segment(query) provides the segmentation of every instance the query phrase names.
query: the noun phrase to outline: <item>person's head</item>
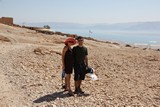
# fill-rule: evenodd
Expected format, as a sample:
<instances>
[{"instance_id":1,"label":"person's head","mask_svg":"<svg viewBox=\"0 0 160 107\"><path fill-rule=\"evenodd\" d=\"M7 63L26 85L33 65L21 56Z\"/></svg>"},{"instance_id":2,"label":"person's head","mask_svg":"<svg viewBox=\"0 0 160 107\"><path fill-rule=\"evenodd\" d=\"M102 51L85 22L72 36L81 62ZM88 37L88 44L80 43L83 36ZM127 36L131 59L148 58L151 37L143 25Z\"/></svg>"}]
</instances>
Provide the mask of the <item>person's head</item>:
<instances>
[{"instance_id":1,"label":"person's head","mask_svg":"<svg viewBox=\"0 0 160 107\"><path fill-rule=\"evenodd\" d=\"M70 41L65 44L65 45L70 46L74 45L73 41Z\"/></svg>"},{"instance_id":2,"label":"person's head","mask_svg":"<svg viewBox=\"0 0 160 107\"><path fill-rule=\"evenodd\" d=\"M76 44L76 40L73 38L68 38L68 40L67 38L65 42L64 42L66 46L71 46L75 44Z\"/></svg>"},{"instance_id":3,"label":"person's head","mask_svg":"<svg viewBox=\"0 0 160 107\"><path fill-rule=\"evenodd\" d=\"M78 36L80 37L77 37L78 44L81 46L82 46L84 42L84 38L82 36Z\"/></svg>"}]
</instances>

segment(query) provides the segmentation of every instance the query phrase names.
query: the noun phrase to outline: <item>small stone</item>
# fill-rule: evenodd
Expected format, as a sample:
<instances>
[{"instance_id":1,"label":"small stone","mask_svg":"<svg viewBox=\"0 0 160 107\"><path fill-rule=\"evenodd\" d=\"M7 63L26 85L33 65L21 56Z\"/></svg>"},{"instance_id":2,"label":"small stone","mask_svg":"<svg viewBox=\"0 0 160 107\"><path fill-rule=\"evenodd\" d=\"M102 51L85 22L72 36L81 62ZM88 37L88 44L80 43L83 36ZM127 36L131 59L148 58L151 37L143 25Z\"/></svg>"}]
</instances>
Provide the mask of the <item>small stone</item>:
<instances>
[{"instance_id":1,"label":"small stone","mask_svg":"<svg viewBox=\"0 0 160 107\"><path fill-rule=\"evenodd\" d=\"M52 107L58 107L54 104L52 104Z\"/></svg>"},{"instance_id":2,"label":"small stone","mask_svg":"<svg viewBox=\"0 0 160 107\"><path fill-rule=\"evenodd\" d=\"M60 100L60 98L58 97L55 99Z\"/></svg>"},{"instance_id":3,"label":"small stone","mask_svg":"<svg viewBox=\"0 0 160 107\"><path fill-rule=\"evenodd\" d=\"M44 107L54 107L51 105L47 105Z\"/></svg>"}]
</instances>

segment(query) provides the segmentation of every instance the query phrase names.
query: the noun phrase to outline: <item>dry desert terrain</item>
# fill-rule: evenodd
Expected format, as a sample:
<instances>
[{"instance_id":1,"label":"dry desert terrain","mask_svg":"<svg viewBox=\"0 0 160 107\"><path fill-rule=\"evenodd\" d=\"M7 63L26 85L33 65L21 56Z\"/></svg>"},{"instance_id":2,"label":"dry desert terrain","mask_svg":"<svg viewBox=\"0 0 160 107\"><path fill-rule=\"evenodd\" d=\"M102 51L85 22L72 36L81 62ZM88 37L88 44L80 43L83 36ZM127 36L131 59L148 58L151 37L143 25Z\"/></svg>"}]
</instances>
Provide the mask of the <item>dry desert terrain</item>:
<instances>
[{"instance_id":1,"label":"dry desert terrain","mask_svg":"<svg viewBox=\"0 0 160 107\"><path fill-rule=\"evenodd\" d=\"M119 45L108 43L101 42L90 40L85 40L85 45L88 49L89 55L88 54L89 61L89 65L95 69L95 72L99 79L96 81L92 81L90 77L86 75L86 80L83 82L82 87L86 94L80 95L76 95L71 97L65 92L61 88L61 52L64 46L65 37L58 35L48 35L36 32L36 31L23 28L9 26L0 24L0 107L160 107L160 52L153 50L144 50L140 48L126 47ZM72 74L71 82L73 91L74 89L74 85L73 76Z\"/></svg>"}]
</instances>

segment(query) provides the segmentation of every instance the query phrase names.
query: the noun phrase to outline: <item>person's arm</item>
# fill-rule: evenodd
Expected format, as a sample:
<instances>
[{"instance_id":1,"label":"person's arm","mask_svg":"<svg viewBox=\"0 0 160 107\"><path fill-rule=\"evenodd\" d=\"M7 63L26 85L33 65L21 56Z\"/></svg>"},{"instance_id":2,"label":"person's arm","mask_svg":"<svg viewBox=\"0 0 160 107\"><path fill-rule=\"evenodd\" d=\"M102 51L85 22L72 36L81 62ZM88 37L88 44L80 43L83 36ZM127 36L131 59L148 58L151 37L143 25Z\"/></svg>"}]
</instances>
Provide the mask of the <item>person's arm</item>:
<instances>
[{"instance_id":1,"label":"person's arm","mask_svg":"<svg viewBox=\"0 0 160 107\"><path fill-rule=\"evenodd\" d=\"M88 68L88 51L86 47L85 59L85 63L87 68Z\"/></svg>"},{"instance_id":2,"label":"person's arm","mask_svg":"<svg viewBox=\"0 0 160 107\"><path fill-rule=\"evenodd\" d=\"M69 47L65 46L62 51L62 70L66 69L65 68L65 61L64 63L65 54L68 48Z\"/></svg>"},{"instance_id":3,"label":"person's arm","mask_svg":"<svg viewBox=\"0 0 160 107\"><path fill-rule=\"evenodd\" d=\"M86 54L85 58L85 62L87 68L88 66L88 56Z\"/></svg>"}]
</instances>

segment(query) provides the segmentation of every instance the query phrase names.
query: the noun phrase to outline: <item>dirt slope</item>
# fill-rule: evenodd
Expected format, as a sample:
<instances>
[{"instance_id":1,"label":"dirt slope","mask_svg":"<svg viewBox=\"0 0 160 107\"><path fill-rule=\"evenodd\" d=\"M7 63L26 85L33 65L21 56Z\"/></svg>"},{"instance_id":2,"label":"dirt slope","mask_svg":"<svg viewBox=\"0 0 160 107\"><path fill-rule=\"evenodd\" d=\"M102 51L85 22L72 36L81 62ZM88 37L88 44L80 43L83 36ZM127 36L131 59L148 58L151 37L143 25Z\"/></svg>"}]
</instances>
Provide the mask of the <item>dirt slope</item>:
<instances>
[{"instance_id":1,"label":"dirt slope","mask_svg":"<svg viewBox=\"0 0 160 107\"><path fill-rule=\"evenodd\" d=\"M83 83L83 89L86 94L73 97L69 97L66 92L61 89L61 52L64 45L63 42L66 38L61 36L55 35L46 35L22 28L14 27L9 26L0 24L0 82L1 80L0 87L0 106L3 107L83 107L81 106L88 107L160 107L160 54L158 51L148 50L144 50L136 48L128 48L117 45L98 42L93 41L89 40L85 40L85 45L88 49L89 53L89 65L94 68L99 79L98 81L92 81L89 76L86 76L86 79ZM73 75L72 76L72 88L74 91L74 86Z\"/></svg>"}]
</instances>

